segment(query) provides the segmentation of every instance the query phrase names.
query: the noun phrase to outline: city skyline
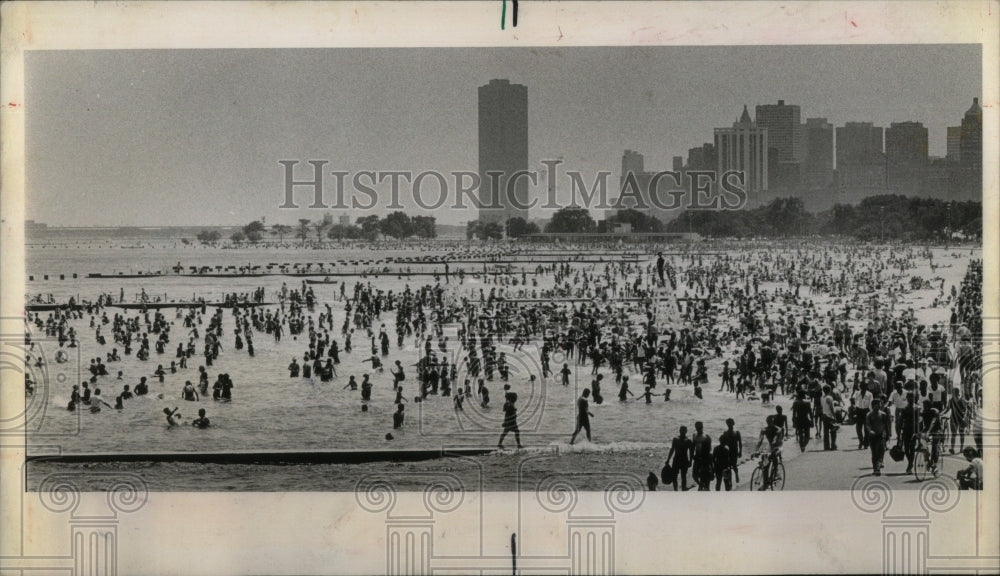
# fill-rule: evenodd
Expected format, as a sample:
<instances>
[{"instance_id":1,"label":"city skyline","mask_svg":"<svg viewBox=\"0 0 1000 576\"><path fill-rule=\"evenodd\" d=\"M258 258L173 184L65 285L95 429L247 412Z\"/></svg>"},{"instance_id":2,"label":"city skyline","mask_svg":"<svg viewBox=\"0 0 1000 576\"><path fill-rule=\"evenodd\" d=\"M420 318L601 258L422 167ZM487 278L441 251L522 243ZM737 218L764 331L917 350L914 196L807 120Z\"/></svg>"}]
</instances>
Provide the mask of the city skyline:
<instances>
[{"instance_id":1,"label":"city skyline","mask_svg":"<svg viewBox=\"0 0 1000 576\"><path fill-rule=\"evenodd\" d=\"M330 170L477 170L476 88L498 77L529 87L529 169L541 169L541 159L559 159L567 169L589 174L616 169L623 149L641 150L652 169L668 169L671 158L711 140L714 128L731 125L736 110L783 100L801 107L802 118L823 117L836 128L850 121L870 121L879 127L906 121L920 122L928 129L930 154L945 157L948 127L958 124L971 99L981 93L980 49L977 45L923 46L500 49L342 50L276 50L61 52L27 55L27 217L51 225L161 225L240 224L266 215L269 222L293 222L300 217L319 217L315 210L277 210L282 200L282 170L277 160L331 160ZM810 74L810 80L778 86L768 77L788 68ZM475 217L474 211L437 211L441 223L459 223ZM753 67L733 62L733 55L744 55ZM546 218L544 211L532 212L531 218Z\"/></svg>"}]
</instances>

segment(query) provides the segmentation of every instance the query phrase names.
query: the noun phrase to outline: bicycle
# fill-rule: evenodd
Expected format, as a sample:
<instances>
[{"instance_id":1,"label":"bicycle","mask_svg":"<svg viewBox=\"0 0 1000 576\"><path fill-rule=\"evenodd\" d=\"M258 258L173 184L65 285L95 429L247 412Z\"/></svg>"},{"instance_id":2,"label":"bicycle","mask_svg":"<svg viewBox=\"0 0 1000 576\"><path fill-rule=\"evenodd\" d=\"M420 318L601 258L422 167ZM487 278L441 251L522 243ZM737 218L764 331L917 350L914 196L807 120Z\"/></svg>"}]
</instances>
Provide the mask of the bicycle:
<instances>
[{"instance_id":1,"label":"bicycle","mask_svg":"<svg viewBox=\"0 0 1000 576\"><path fill-rule=\"evenodd\" d=\"M755 491L768 489L773 490L783 490L786 476L784 466L781 457L781 453L778 452L773 455L766 453L756 453L752 455L753 459L759 457L757 465L751 476L750 488ZM770 462L769 466L770 470L770 481L765 487L764 482L764 469L767 462Z\"/></svg>"},{"instance_id":2,"label":"bicycle","mask_svg":"<svg viewBox=\"0 0 1000 576\"><path fill-rule=\"evenodd\" d=\"M940 419L940 446L944 446L948 444L951 433L951 413L950 408L941 413L939 417Z\"/></svg>"},{"instance_id":3,"label":"bicycle","mask_svg":"<svg viewBox=\"0 0 1000 576\"><path fill-rule=\"evenodd\" d=\"M914 435L914 451L913 472L916 479L921 482L932 474L935 478L939 476L940 472L938 465L940 455L939 451L932 440L927 433L923 432Z\"/></svg>"}]
</instances>

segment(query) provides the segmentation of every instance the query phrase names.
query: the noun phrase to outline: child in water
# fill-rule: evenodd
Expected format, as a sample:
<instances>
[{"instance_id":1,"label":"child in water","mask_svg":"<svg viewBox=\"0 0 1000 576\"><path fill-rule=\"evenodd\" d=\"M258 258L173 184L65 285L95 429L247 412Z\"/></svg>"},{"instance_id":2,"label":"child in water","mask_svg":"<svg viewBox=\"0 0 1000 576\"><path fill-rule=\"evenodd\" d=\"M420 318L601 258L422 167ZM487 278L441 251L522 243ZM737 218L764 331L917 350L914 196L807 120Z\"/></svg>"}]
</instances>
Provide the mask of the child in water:
<instances>
[{"instance_id":1,"label":"child in water","mask_svg":"<svg viewBox=\"0 0 1000 576\"><path fill-rule=\"evenodd\" d=\"M393 415L393 429L399 429L403 426L404 420L404 415L403 413L405 408L405 404L398 404L396 412Z\"/></svg>"},{"instance_id":2,"label":"child in water","mask_svg":"<svg viewBox=\"0 0 1000 576\"><path fill-rule=\"evenodd\" d=\"M663 394L652 393L650 386L645 386L644 393L635 398L636 402L641 399L645 399L645 404L651 404L651 396L659 396Z\"/></svg>"},{"instance_id":3,"label":"child in water","mask_svg":"<svg viewBox=\"0 0 1000 576\"><path fill-rule=\"evenodd\" d=\"M172 411L168 408L164 408L163 411L166 415L168 426L172 427L178 425L178 423L175 417L178 419L180 418L179 408L175 407Z\"/></svg>"},{"instance_id":4,"label":"child in water","mask_svg":"<svg viewBox=\"0 0 1000 576\"><path fill-rule=\"evenodd\" d=\"M200 417L192 421L192 425L197 428L204 429L210 426L209 418L206 417L206 409L199 409L198 416Z\"/></svg>"}]
</instances>

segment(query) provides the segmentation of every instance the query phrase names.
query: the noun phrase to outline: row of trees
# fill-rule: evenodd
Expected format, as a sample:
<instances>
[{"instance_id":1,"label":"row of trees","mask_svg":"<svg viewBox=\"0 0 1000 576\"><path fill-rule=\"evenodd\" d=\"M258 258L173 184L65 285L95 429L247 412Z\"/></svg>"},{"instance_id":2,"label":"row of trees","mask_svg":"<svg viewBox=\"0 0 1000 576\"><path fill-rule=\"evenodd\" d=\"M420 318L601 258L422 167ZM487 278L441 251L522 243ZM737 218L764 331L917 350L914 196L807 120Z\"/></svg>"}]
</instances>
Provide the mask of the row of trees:
<instances>
[{"instance_id":1,"label":"row of trees","mask_svg":"<svg viewBox=\"0 0 1000 576\"><path fill-rule=\"evenodd\" d=\"M624 210L602 222L597 223L586 209L577 207L566 207L555 212L552 218L545 226L545 233L602 233L611 231L616 224L629 223L633 232L662 232L665 226L660 220L633 209ZM500 239L504 237L504 224L474 220L467 223L466 237L470 239L474 237L482 239ZM515 238L540 232L538 225L517 216L506 221L506 237Z\"/></svg>"},{"instance_id":2,"label":"row of trees","mask_svg":"<svg viewBox=\"0 0 1000 576\"><path fill-rule=\"evenodd\" d=\"M422 238L436 238L436 218L429 216L410 216L402 212L392 212L384 218L374 215L358 218L355 224L346 224L334 223L332 214L325 214L322 219L315 222L305 218L299 219L297 227L284 224L275 224L270 227L270 234L277 237L282 244L286 236L292 235L303 243L314 237L320 243L326 238L335 240L348 239L376 240L380 234L398 239L413 237ZM231 233L229 239L235 243L260 243L269 231L262 220L256 220ZM221 240L221 234L214 230L201 230L196 237L202 244L211 244Z\"/></svg>"},{"instance_id":3,"label":"row of trees","mask_svg":"<svg viewBox=\"0 0 1000 576\"><path fill-rule=\"evenodd\" d=\"M515 217L507 220L503 225L495 222L482 222L478 220L469 221L467 224L466 235L468 239L476 238L483 239L500 239L504 237L504 227L506 227L506 236L509 238L518 238L527 235L540 233L538 225L532 222L529 222L520 217Z\"/></svg>"},{"instance_id":4,"label":"row of trees","mask_svg":"<svg viewBox=\"0 0 1000 576\"><path fill-rule=\"evenodd\" d=\"M817 213L808 212L799 198L779 198L762 207L733 211L711 210L689 210L667 223L636 209L623 210L598 224L585 208L568 207L557 210L545 227L545 233L610 233L620 224L628 224L635 233L692 232L711 237L782 237L820 235L852 237L864 240L936 240L960 233L970 238L982 235L982 203L974 201L950 201L894 195L866 197L858 206L837 204L830 210ZM358 218L354 224L335 224L330 213L317 222L301 218L297 227L274 223L269 232L282 242L290 234L304 243L314 235L317 241L349 239L375 240L381 235L397 238L436 238L436 220L430 216L409 216L402 212L392 212L384 218L373 215ZM474 221L467 222L466 238L495 239L516 238L540 232L538 225L516 216L503 223ZM229 237L234 242L259 243L268 231L261 219L248 224ZM214 243L222 238L218 231L203 230L196 236L201 243Z\"/></svg>"},{"instance_id":5,"label":"row of trees","mask_svg":"<svg viewBox=\"0 0 1000 576\"><path fill-rule=\"evenodd\" d=\"M778 237L820 235L851 237L863 240L941 240L958 233L968 237L979 237L982 233L982 203L974 201L951 201L923 198L912 198L899 195L882 195L865 198L858 206L839 204L824 212L811 213L806 210L801 200L796 198L779 198L764 206L749 210L733 211L690 211L677 217L665 226L667 232L693 232L712 237Z\"/></svg>"},{"instance_id":6,"label":"row of trees","mask_svg":"<svg viewBox=\"0 0 1000 576\"><path fill-rule=\"evenodd\" d=\"M836 204L832 209L817 213L808 212L800 198L779 198L762 207L733 211L711 210L689 210L667 223L635 209L623 210L597 224L585 208L571 207L558 210L545 228L545 233L610 233L620 224L629 224L632 232L643 233L676 232L692 232L711 237L785 237L819 235L851 237L863 240L939 240L959 233L969 238L982 235L982 203L974 201L950 201L893 195L867 197L858 206Z\"/></svg>"}]
</instances>

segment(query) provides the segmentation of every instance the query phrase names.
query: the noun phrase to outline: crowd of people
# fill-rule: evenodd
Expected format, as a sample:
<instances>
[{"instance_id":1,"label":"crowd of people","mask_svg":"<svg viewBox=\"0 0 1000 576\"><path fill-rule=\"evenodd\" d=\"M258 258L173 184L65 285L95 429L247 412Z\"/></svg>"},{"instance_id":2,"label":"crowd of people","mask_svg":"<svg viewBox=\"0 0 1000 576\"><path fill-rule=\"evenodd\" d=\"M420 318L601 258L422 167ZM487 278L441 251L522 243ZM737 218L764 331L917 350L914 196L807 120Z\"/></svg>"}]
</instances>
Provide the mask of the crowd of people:
<instances>
[{"instance_id":1,"label":"crowd of people","mask_svg":"<svg viewBox=\"0 0 1000 576\"><path fill-rule=\"evenodd\" d=\"M516 404L521 386L569 385L571 376L592 378L575 402L576 426L569 441L575 443L580 432L593 441L591 404L605 403L602 384L616 386L618 401L669 402L683 389L700 402L708 394L761 405L766 413L755 450L779 458L782 441L794 435L801 449L822 437L823 450L839 450L845 426L853 426L858 447L871 450L873 474L880 474L886 450L895 438L912 466L915 438L927 433L937 451L964 452L968 435L978 459L982 454L981 403L982 262L973 260L961 285L949 287L940 276L913 282L913 269L934 254L918 248L816 243L765 250L694 251L690 248L663 256L554 261L515 268L512 262L532 260L526 248L490 254L492 272L459 274L394 291L373 280L343 278L335 298L322 302L309 283L225 295L223 307L177 307L171 320L168 308L110 311L116 300L109 294L63 309L28 314L26 341L32 354L32 333L43 333L67 348L79 345L78 328L86 321L105 357L92 360L90 380L74 386L68 409L109 407L97 385L118 387L108 372L127 355L158 367L133 386L122 381L113 408L124 410L133 396L148 394L147 376L159 379L198 368L197 386L187 379L178 397L196 403L208 398L209 372L229 345L253 363L256 339L267 334L277 345L287 334L299 349L287 366L288 378L327 383L345 377L343 391L360 392L359 407L366 412L380 383L391 380L393 403L392 430L405 428L404 404L447 398L458 415L469 401L488 411L493 381L503 385L503 418L498 445L511 433L522 447ZM659 479L679 490L688 489L687 472L699 490L738 485L744 445L732 417L714 445L702 421L695 421L692 437L684 425L672 440ZM949 321L927 322L911 307L903 306L905 296L929 288L938 291L928 307L951 311ZM226 373L218 373L211 399L232 402L234 384ZM337 373L345 355L371 363L363 374ZM176 353L166 369L161 360L176 341ZM403 392L412 371L416 390L410 398ZM177 410L164 409L171 426L179 421ZM206 427L209 419L202 412L195 426ZM779 402L791 404L790 421ZM39 352L30 361L45 362Z\"/></svg>"}]
</instances>

